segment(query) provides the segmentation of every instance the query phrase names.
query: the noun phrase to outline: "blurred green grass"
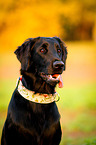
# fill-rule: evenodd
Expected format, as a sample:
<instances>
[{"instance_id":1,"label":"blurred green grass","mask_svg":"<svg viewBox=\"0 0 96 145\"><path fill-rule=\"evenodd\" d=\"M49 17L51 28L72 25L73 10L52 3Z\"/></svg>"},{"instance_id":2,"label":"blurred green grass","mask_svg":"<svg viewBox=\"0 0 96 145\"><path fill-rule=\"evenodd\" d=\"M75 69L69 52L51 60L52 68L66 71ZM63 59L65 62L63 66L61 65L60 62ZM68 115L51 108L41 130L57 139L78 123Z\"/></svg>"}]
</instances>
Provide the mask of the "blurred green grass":
<instances>
[{"instance_id":1,"label":"blurred green grass","mask_svg":"<svg viewBox=\"0 0 96 145\"><path fill-rule=\"evenodd\" d=\"M64 86L62 89L56 88L56 89L60 96L60 100L57 104L61 115L62 135L62 140L60 145L96 145L96 75L95 77L96 69L96 60L95 62L96 56L96 43L92 42L67 42L68 50L67 68L63 75L62 75L64 82ZM15 55L11 55L9 52L5 54L4 53L0 54L0 69L1 67L0 74L0 133L1 135L3 125L6 117L7 109L10 100L13 92L16 86L16 82L18 77L19 71L19 65Z\"/></svg>"},{"instance_id":2,"label":"blurred green grass","mask_svg":"<svg viewBox=\"0 0 96 145\"><path fill-rule=\"evenodd\" d=\"M96 109L96 83L94 82L90 82L90 84L83 85L78 87L79 86L75 87L77 86L67 87L62 88L64 89L58 89L57 87L57 90L60 96L61 96L60 107L62 107L62 109L66 108L70 109L85 108L92 109Z\"/></svg>"},{"instance_id":3,"label":"blurred green grass","mask_svg":"<svg viewBox=\"0 0 96 145\"><path fill-rule=\"evenodd\" d=\"M0 110L6 110L6 109L8 105L8 103L11 97L11 93L12 94L15 87L16 82L14 81L16 80L1 80L0 85Z\"/></svg>"}]
</instances>

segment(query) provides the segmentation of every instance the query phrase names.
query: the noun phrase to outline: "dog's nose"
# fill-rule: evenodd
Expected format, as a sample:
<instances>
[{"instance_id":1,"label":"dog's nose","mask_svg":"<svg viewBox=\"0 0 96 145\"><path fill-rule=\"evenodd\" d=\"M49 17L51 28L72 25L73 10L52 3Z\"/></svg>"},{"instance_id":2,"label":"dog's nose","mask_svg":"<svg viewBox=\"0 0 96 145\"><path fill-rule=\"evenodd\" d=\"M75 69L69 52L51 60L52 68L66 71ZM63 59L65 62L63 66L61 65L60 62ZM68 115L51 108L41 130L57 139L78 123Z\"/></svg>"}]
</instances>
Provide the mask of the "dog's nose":
<instances>
[{"instance_id":1,"label":"dog's nose","mask_svg":"<svg viewBox=\"0 0 96 145\"><path fill-rule=\"evenodd\" d=\"M53 62L53 68L56 69L62 69L64 67L64 63L61 61L57 61Z\"/></svg>"}]
</instances>

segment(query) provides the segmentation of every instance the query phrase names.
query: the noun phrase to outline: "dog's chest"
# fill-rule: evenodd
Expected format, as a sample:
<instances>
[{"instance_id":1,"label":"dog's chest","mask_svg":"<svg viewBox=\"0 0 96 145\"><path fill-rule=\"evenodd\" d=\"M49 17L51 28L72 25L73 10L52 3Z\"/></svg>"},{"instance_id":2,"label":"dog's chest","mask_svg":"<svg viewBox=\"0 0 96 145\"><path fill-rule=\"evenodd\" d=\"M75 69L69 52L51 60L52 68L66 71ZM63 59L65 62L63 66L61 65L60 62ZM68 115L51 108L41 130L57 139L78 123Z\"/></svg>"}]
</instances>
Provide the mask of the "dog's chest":
<instances>
[{"instance_id":1,"label":"dog's chest","mask_svg":"<svg viewBox=\"0 0 96 145\"><path fill-rule=\"evenodd\" d=\"M59 121L59 117L60 118L58 110L54 109L56 110L52 109L53 110L49 109L51 110L46 110L45 112L45 110L40 112L38 111L34 113L31 112L26 114L24 118L26 118L24 122L24 126L26 126L31 132L31 130L35 132L40 135L44 133L45 134L49 134L50 136L50 132L52 134L54 133L56 128Z\"/></svg>"}]
</instances>

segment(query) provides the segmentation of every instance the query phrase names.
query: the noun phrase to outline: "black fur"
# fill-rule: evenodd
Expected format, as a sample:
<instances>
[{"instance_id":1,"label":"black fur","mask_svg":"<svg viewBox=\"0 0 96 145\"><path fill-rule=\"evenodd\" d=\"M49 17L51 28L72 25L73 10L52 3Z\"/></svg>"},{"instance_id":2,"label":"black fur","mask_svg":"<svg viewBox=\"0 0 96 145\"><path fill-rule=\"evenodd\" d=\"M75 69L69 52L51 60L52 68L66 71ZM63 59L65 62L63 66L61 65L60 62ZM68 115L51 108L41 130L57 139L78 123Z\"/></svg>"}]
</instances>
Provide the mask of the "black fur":
<instances>
[{"instance_id":1,"label":"black fur","mask_svg":"<svg viewBox=\"0 0 96 145\"><path fill-rule=\"evenodd\" d=\"M48 104L39 104L31 102L25 99L18 93L17 88L16 88L12 96L8 109L7 117L4 126L2 133L1 145L59 145L61 138L60 116L55 102ZM42 72L43 73L47 75L48 74L61 74L65 69L65 65L67 56L67 52L65 44L57 37L39 37L35 38L31 38L26 41L20 46L18 48L15 52L19 61L21 62L21 66L22 82L25 87L30 90L40 93L53 94L55 90L55 87L58 82L54 82L54 84L52 81L48 82L41 77ZM64 66L62 67L58 66L58 68L53 68L53 63L56 61L64 62ZM59 51L57 50L60 49Z\"/></svg>"}]
</instances>

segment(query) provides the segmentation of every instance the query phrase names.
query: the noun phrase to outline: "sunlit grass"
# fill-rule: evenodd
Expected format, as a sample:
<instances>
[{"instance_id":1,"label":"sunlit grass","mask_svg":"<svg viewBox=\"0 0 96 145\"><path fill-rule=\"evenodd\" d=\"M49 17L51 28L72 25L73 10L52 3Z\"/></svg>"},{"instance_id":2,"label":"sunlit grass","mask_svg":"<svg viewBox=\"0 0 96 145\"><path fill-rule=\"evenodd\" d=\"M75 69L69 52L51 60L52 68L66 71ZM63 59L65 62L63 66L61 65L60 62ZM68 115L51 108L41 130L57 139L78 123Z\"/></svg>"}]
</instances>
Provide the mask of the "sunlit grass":
<instances>
[{"instance_id":1,"label":"sunlit grass","mask_svg":"<svg viewBox=\"0 0 96 145\"><path fill-rule=\"evenodd\" d=\"M95 137L86 138L88 137L80 138L75 139L70 137L71 138L67 138L65 135L64 137L61 144L59 145L96 145L96 137L94 136Z\"/></svg>"},{"instance_id":2,"label":"sunlit grass","mask_svg":"<svg viewBox=\"0 0 96 145\"><path fill-rule=\"evenodd\" d=\"M90 82L90 84L79 86L80 87L75 86L67 88L66 87L62 89L57 89L57 91L59 94L61 99L60 100L60 105L63 109L66 108L74 109L79 108L86 108L93 109L91 108L95 109L96 107L96 84L95 82L93 83Z\"/></svg>"},{"instance_id":3,"label":"sunlit grass","mask_svg":"<svg viewBox=\"0 0 96 145\"><path fill-rule=\"evenodd\" d=\"M8 103L10 100L12 94L15 88L15 84L16 84L15 80L4 80L6 81L2 80L4 81L1 80L0 85L0 110L4 110L2 109L6 110L8 105Z\"/></svg>"}]
</instances>

